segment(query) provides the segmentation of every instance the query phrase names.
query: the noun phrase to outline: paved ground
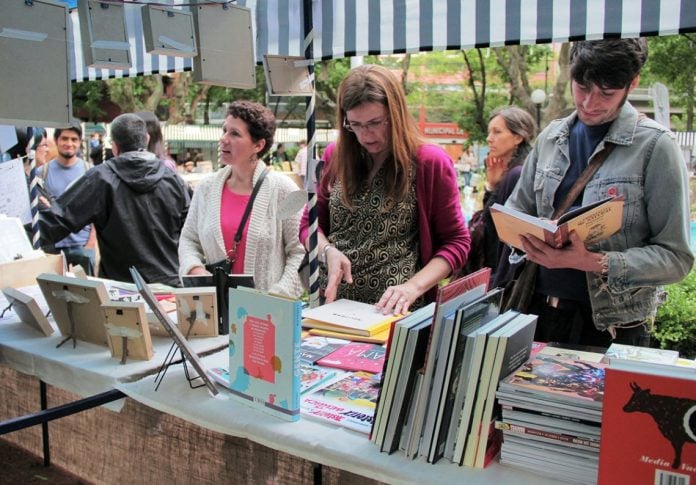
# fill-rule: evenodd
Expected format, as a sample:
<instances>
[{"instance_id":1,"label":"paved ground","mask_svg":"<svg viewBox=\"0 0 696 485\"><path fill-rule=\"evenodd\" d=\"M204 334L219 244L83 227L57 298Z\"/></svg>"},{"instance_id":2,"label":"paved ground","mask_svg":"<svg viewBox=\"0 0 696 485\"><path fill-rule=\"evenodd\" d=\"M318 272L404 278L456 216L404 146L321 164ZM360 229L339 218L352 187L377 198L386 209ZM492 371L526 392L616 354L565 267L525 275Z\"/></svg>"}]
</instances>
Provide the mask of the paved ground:
<instances>
[{"instance_id":1,"label":"paved ground","mask_svg":"<svg viewBox=\"0 0 696 485\"><path fill-rule=\"evenodd\" d=\"M58 468L56 466L44 467L42 458L29 453L0 438L0 485L26 485L39 484L62 485L87 485L88 482L83 481L77 477Z\"/></svg>"}]
</instances>

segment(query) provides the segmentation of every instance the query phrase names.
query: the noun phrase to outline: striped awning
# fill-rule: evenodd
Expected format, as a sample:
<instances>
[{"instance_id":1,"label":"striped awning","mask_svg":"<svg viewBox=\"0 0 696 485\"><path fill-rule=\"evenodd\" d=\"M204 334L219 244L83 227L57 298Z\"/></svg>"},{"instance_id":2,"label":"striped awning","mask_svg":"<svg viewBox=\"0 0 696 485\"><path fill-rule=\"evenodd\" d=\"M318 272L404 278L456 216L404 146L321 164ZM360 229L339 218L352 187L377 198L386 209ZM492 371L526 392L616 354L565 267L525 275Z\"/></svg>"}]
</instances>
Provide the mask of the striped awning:
<instances>
[{"instance_id":1,"label":"striped awning","mask_svg":"<svg viewBox=\"0 0 696 485\"><path fill-rule=\"evenodd\" d=\"M572 40L663 35L670 35L696 31L696 0L336 0L312 0L315 60L357 56L440 50L456 50L477 47L558 42ZM304 56L303 0L238 0L235 4L252 9L256 59L260 64L265 54ZM145 51L140 10L142 5L126 5L125 10L134 66L128 71L97 70L85 67L82 57L77 11L72 11L74 50L73 79L80 80L142 75L190 70L193 62L189 59L149 55ZM175 0L179 4L191 3L189 0Z\"/></svg>"}]
</instances>

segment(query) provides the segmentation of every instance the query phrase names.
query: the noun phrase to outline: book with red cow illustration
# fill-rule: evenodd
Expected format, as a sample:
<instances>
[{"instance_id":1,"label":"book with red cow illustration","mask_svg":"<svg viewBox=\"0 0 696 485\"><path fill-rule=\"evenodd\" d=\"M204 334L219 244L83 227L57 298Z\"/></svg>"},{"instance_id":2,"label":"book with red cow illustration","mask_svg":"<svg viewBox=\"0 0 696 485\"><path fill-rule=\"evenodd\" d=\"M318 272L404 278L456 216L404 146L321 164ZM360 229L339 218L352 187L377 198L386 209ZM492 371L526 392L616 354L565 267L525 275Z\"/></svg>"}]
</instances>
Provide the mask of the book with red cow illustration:
<instances>
[{"instance_id":1,"label":"book with red cow illustration","mask_svg":"<svg viewBox=\"0 0 696 485\"><path fill-rule=\"evenodd\" d=\"M615 368L613 360L606 372L604 404L603 410L599 467L599 484L631 483L636 485L664 483L685 485L696 483L696 370L666 365L654 364L649 368L644 365L636 366L633 371L630 367Z\"/></svg>"},{"instance_id":2,"label":"book with red cow illustration","mask_svg":"<svg viewBox=\"0 0 696 485\"><path fill-rule=\"evenodd\" d=\"M300 372L301 301L286 298L242 287L238 287L230 290L229 297L229 388L236 399L259 410L286 420L295 421L299 419L300 409Z\"/></svg>"},{"instance_id":3,"label":"book with red cow illustration","mask_svg":"<svg viewBox=\"0 0 696 485\"><path fill-rule=\"evenodd\" d=\"M349 371L364 371L374 373L381 373L384 363L386 349L383 345L359 342L351 342L341 347L317 361L317 365L329 367L338 368Z\"/></svg>"}]
</instances>

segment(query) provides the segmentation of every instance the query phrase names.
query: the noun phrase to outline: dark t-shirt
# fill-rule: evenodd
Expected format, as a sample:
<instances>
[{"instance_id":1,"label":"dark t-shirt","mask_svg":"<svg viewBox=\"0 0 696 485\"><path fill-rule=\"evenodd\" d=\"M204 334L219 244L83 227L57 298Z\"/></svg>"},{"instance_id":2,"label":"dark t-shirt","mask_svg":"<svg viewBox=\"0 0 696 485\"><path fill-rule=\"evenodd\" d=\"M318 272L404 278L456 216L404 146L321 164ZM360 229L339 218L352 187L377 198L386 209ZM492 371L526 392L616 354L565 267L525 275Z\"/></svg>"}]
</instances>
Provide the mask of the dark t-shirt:
<instances>
[{"instance_id":1,"label":"dark t-shirt","mask_svg":"<svg viewBox=\"0 0 696 485\"><path fill-rule=\"evenodd\" d=\"M578 119L571 129L569 144L570 166L558 189L555 194L554 207L560 206L573 185L587 166L590 157L611 126L612 122L596 126L588 126ZM536 284L536 291L541 294L566 299L589 302L589 298L586 279L583 271L571 269L548 269L540 266ZM582 206L582 192L568 210Z\"/></svg>"}]
</instances>

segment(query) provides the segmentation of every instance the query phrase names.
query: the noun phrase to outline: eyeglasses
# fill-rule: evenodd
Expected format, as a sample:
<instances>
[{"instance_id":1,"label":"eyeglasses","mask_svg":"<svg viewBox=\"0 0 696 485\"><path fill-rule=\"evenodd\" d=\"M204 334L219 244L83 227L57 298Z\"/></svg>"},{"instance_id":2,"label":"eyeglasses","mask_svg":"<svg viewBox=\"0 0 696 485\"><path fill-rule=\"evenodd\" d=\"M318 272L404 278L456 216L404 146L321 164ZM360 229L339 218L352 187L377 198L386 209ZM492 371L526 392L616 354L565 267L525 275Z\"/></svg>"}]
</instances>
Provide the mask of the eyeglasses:
<instances>
[{"instance_id":1,"label":"eyeglasses","mask_svg":"<svg viewBox=\"0 0 696 485\"><path fill-rule=\"evenodd\" d=\"M373 132L379 127L388 123L390 119L386 118L380 120L376 120L370 121L366 123L361 123L349 121L345 117L343 127L350 132L356 133Z\"/></svg>"}]
</instances>

